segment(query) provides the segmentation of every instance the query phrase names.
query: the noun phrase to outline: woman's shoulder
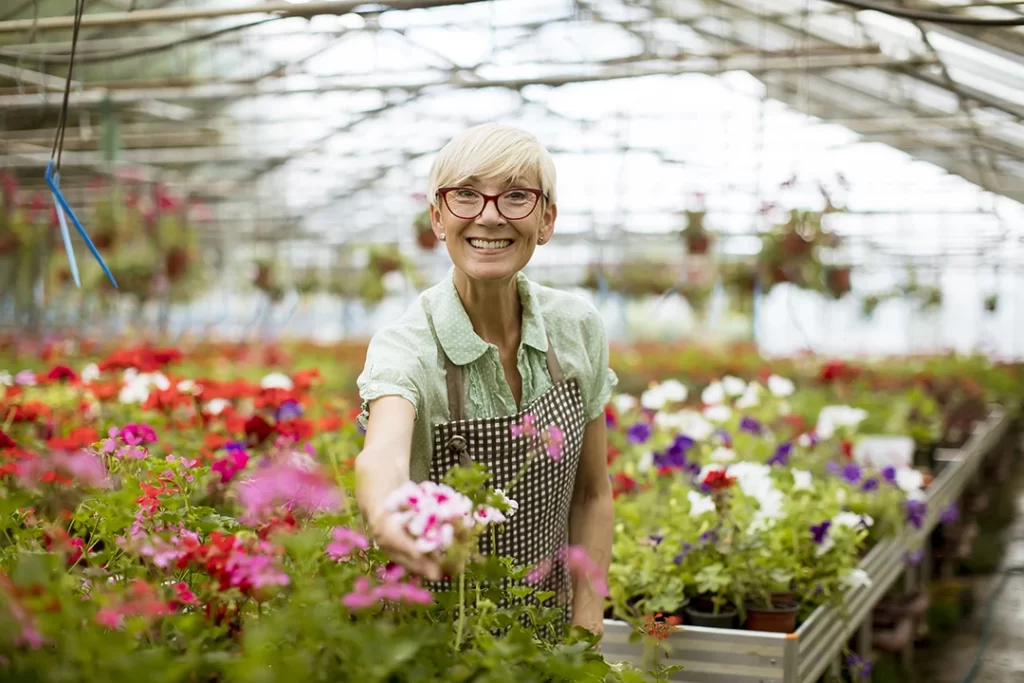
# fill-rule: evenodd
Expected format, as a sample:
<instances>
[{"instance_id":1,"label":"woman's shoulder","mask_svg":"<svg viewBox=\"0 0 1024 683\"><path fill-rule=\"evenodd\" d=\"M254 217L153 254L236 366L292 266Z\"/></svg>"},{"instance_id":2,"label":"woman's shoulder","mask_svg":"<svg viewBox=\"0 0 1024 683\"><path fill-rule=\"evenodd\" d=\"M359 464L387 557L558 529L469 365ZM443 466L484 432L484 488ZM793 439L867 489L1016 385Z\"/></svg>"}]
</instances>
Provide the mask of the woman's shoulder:
<instances>
[{"instance_id":1,"label":"woman's shoulder","mask_svg":"<svg viewBox=\"0 0 1024 683\"><path fill-rule=\"evenodd\" d=\"M551 331L551 327L573 333L593 332L603 330L603 320L601 314L591 300L584 296L576 293L539 284L531 281L531 288L540 310L546 327Z\"/></svg>"}]
</instances>

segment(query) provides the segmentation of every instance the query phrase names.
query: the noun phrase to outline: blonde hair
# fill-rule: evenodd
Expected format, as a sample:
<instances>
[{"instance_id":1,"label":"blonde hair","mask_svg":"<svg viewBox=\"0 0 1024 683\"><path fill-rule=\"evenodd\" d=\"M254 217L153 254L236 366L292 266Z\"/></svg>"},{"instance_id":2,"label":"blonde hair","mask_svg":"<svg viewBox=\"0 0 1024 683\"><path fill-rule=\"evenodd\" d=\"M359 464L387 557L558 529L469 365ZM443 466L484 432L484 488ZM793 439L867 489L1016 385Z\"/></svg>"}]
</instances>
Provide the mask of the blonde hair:
<instances>
[{"instance_id":1,"label":"blonde hair","mask_svg":"<svg viewBox=\"0 0 1024 683\"><path fill-rule=\"evenodd\" d=\"M497 124L483 124L469 129L455 137L442 148L432 164L428 178L428 199L437 207L439 199L437 193L440 188L466 182L471 176L479 179L492 178L508 182L526 178L535 178L540 184L539 188L545 195L549 204L556 204L556 173L553 160L547 149L533 135L513 127Z\"/></svg>"}]
</instances>

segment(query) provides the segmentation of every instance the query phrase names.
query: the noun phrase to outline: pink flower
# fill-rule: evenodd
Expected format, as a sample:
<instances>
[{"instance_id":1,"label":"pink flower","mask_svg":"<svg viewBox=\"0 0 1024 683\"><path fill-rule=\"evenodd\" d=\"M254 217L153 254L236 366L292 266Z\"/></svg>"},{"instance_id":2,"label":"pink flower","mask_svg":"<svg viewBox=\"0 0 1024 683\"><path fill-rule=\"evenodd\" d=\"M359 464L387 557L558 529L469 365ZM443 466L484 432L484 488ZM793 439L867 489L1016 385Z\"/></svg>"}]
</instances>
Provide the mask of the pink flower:
<instances>
[{"instance_id":1,"label":"pink flower","mask_svg":"<svg viewBox=\"0 0 1024 683\"><path fill-rule=\"evenodd\" d=\"M343 596L342 601L343 605L354 610L364 609L372 606L378 602L377 598L370 589L370 583L368 577L360 577L355 580L353 591Z\"/></svg>"},{"instance_id":2,"label":"pink flower","mask_svg":"<svg viewBox=\"0 0 1024 683\"><path fill-rule=\"evenodd\" d=\"M526 583L535 584L540 583L549 576L554 566L553 561L549 558L545 558L526 576L525 581Z\"/></svg>"},{"instance_id":3,"label":"pink flower","mask_svg":"<svg viewBox=\"0 0 1024 683\"><path fill-rule=\"evenodd\" d=\"M122 627L124 622L124 616L116 607L104 607L97 612L95 619L96 623L102 626L112 629L117 629Z\"/></svg>"},{"instance_id":4,"label":"pink flower","mask_svg":"<svg viewBox=\"0 0 1024 683\"><path fill-rule=\"evenodd\" d=\"M393 571L384 578L384 583L376 586L372 586L368 577L360 577L356 579L352 591L342 597L342 603L350 609L357 610L368 608L376 605L384 601L414 605L430 605L433 601L433 597L430 591L425 589L413 582L401 582L404 571Z\"/></svg>"},{"instance_id":5,"label":"pink flower","mask_svg":"<svg viewBox=\"0 0 1024 683\"><path fill-rule=\"evenodd\" d=\"M243 449L230 449L226 457L215 462L211 466L211 470L220 474L221 478L221 483L229 483L237 473L245 468L249 461L249 456Z\"/></svg>"},{"instance_id":6,"label":"pink flower","mask_svg":"<svg viewBox=\"0 0 1024 683\"><path fill-rule=\"evenodd\" d=\"M311 513L337 510L342 504L342 494L335 484L316 471L310 471L290 465L278 464L259 470L248 480L242 483L238 490L238 499L245 511L242 519L247 523L258 523L271 515L277 507L284 506L291 510L302 510Z\"/></svg>"},{"instance_id":7,"label":"pink flower","mask_svg":"<svg viewBox=\"0 0 1024 683\"><path fill-rule=\"evenodd\" d=\"M560 552L561 558L571 575L579 581L584 580L589 582L593 591L604 598L609 594L604 573L581 546L569 546Z\"/></svg>"},{"instance_id":8,"label":"pink flower","mask_svg":"<svg viewBox=\"0 0 1024 683\"><path fill-rule=\"evenodd\" d=\"M128 446L137 446L141 444L152 443L157 443L157 438L155 432L152 427L147 424L141 423L133 423L124 426L120 431L118 435Z\"/></svg>"},{"instance_id":9,"label":"pink flower","mask_svg":"<svg viewBox=\"0 0 1024 683\"><path fill-rule=\"evenodd\" d=\"M356 531L343 527L335 527L332 532L333 541L327 545L325 550L328 556L337 561L347 560L352 553L356 550L366 550L370 547L367 539Z\"/></svg>"},{"instance_id":10,"label":"pink flower","mask_svg":"<svg viewBox=\"0 0 1024 683\"><path fill-rule=\"evenodd\" d=\"M562 429L556 425L550 425L544 433L544 440L549 457L556 461L561 460L564 444L564 433Z\"/></svg>"},{"instance_id":11,"label":"pink flower","mask_svg":"<svg viewBox=\"0 0 1024 683\"><path fill-rule=\"evenodd\" d=\"M485 506L479 508L474 514L474 518L479 524L484 525L494 523L499 524L506 521L505 515L500 511L492 507Z\"/></svg>"},{"instance_id":12,"label":"pink flower","mask_svg":"<svg viewBox=\"0 0 1024 683\"><path fill-rule=\"evenodd\" d=\"M518 438L522 436L534 436L537 432L535 425L536 417L530 413L525 413L522 418L521 423L511 425L510 430L513 438Z\"/></svg>"}]
</instances>

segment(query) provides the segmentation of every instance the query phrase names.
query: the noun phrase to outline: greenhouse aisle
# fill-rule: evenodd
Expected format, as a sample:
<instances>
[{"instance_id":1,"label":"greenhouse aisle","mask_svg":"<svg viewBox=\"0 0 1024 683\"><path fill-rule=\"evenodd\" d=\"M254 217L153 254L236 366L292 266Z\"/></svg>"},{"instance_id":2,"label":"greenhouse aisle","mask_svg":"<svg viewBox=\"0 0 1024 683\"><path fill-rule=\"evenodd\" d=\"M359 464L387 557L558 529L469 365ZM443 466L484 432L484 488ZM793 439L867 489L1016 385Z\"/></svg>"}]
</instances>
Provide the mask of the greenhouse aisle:
<instances>
[{"instance_id":1,"label":"greenhouse aisle","mask_svg":"<svg viewBox=\"0 0 1024 683\"><path fill-rule=\"evenodd\" d=\"M1009 683L1024 680L1024 574L1010 577L993 610L989 645L983 657L984 662L970 683ZM919 681L930 683L962 683L974 662L981 640L985 607L992 590L1000 583L1001 575L973 578L977 606L969 620L964 623L958 631L928 649L917 652L921 673ZM1024 566L1024 470L1019 466L1015 479L1017 517L1015 522L1007 532L1008 545L1003 568Z\"/></svg>"}]
</instances>

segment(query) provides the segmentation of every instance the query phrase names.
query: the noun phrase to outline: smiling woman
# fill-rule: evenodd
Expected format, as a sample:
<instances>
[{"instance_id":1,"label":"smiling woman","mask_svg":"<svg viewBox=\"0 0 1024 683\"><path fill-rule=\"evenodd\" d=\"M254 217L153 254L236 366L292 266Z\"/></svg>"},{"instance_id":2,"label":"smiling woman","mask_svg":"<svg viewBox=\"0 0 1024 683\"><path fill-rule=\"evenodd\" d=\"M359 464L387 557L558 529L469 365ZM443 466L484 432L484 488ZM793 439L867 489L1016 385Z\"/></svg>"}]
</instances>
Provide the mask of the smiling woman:
<instances>
[{"instance_id":1,"label":"smiling woman","mask_svg":"<svg viewBox=\"0 0 1024 683\"><path fill-rule=\"evenodd\" d=\"M402 318L377 333L369 345L365 369L358 379L367 441L357 461L359 502L377 540L399 562L443 588L439 557L419 552L400 515L383 507L390 493L408 481L441 481L451 467L472 462L487 466L496 488L503 489L515 478L519 510L498 538L484 540L481 550L516 559L521 566L554 566L544 573L541 589L552 591L563 600L565 619L596 632L602 630L603 597L588 583L574 583L562 558L568 546L578 546L605 572L610 558L613 510L607 470L604 407L617 380L608 366L608 343L599 314L586 299L530 282L522 272L538 246L551 239L557 215L554 165L549 153L532 135L506 126L486 125L470 129L450 142L437 156L429 176L430 217L434 232L445 245L454 264L446 278L422 294ZM559 458L532 463L522 478L516 477L531 454L510 434L526 415L545 422L540 428L556 428L563 440Z\"/></svg>"}]
</instances>

